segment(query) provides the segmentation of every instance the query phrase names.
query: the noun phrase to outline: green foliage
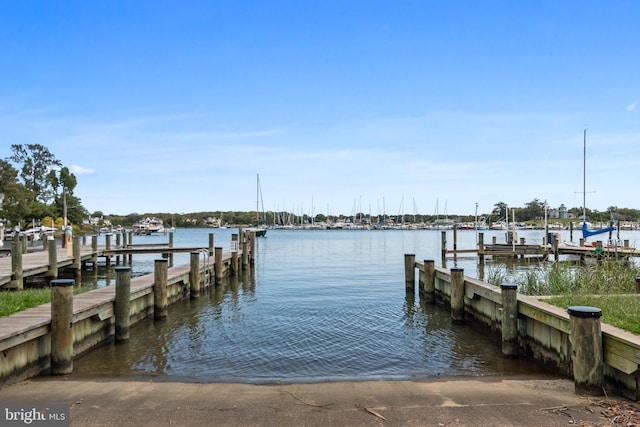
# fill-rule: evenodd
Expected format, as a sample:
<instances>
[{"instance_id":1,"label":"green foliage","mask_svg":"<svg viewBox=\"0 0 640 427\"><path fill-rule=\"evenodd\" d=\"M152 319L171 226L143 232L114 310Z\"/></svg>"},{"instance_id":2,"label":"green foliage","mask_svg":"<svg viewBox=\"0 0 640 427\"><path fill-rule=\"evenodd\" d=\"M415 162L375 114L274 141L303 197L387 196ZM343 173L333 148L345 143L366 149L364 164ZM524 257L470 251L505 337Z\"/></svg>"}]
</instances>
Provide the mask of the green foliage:
<instances>
[{"instance_id":1,"label":"green foliage","mask_svg":"<svg viewBox=\"0 0 640 427\"><path fill-rule=\"evenodd\" d=\"M601 309L603 314L602 321L635 333L640 333L640 295L635 294L635 278L640 276L640 268L612 259L606 259L600 264L575 266L565 263L544 264L533 270L529 270L517 278L518 290L522 294L541 296L555 296L544 301L563 308L575 305L595 306Z\"/></svg>"},{"instance_id":2,"label":"green foliage","mask_svg":"<svg viewBox=\"0 0 640 427\"><path fill-rule=\"evenodd\" d=\"M635 294L635 279L640 276L640 268L615 259L604 259L601 264L587 265L578 265L567 263L544 263L527 270L514 273L514 277L510 277L506 268L490 267L486 281L497 286L510 280L518 285L518 293L535 296L549 296L544 301L563 308L576 305L599 307L603 312L602 321L640 335L640 294Z\"/></svg>"},{"instance_id":3,"label":"green foliage","mask_svg":"<svg viewBox=\"0 0 640 427\"><path fill-rule=\"evenodd\" d=\"M35 202L33 193L23 185L18 183L8 183L1 189L4 195L4 199L2 205L2 212L3 218L9 220L12 224L16 224L20 221L30 216L31 208Z\"/></svg>"},{"instance_id":4,"label":"green foliage","mask_svg":"<svg viewBox=\"0 0 640 427\"><path fill-rule=\"evenodd\" d=\"M574 265L567 263L545 263L532 270L528 270L516 278L520 293L531 295L578 295L601 294L626 294L635 292L635 277L640 275L640 268L617 260L605 258L602 263L590 265Z\"/></svg>"},{"instance_id":5,"label":"green foliage","mask_svg":"<svg viewBox=\"0 0 640 427\"><path fill-rule=\"evenodd\" d=\"M32 191L36 200L46 202L51 199L53 191L51 184L47 178L51 170L63 165L45 146L38 144L12 144L11 149L13 154L8 158L20 166L19 173L24 185L28 190Z\"/></svg>"},{"instance_id":6,"label":"green foliage","mask_svg":"<svg viewBox=\"0 0 640 427\"><path fill-rule=\"evenodd\" d=\"M502 284L507 282L507 275L504 269L500 268L496 268L495 266L492 266L487 269L487 274L485 279L486 283L492 284L496 286L501 286Z\"/></svg>"},{"instance_id":7,"label":"green foliage","mask_svg":"<svg viewBox=\"0 0 640 427\"><path fill-rule=\"evenodd\" d=\"M66 167L62 167L61 162L45 147L39 144L15 144L11 146L12 154L7 160L0 160L0 192L4 194L0 217L8 220L10 224L28 223L32 221L38 221L47 216L55 217L64 216L64 198L67 202L67 216L72 223L81 224L87 215L86 209L82 207L80 199L72 195L77 183L75 175ZM10 160L18 166L19 171L12 166ZM18 175L23 182L17 181Z\"/></svg>"}]
</instances>

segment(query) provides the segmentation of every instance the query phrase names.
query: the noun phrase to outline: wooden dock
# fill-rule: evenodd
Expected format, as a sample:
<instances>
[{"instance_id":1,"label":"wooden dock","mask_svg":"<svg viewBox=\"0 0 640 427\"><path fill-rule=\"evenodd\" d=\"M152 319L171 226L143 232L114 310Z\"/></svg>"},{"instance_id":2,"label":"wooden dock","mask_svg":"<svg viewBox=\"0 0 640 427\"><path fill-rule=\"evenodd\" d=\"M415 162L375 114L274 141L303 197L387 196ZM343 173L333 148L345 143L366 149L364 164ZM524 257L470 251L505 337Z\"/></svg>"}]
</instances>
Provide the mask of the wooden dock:
<instances>
[{"instance_id":1,"label":"wooden dock","mask_svg":"<svg viewBox=\"0 0 640 427\"><path fill-rule=\"evenodd\" d=\"M105 259L105 264L110 265L112 257L116 257L116 264L120 263L121 255L124 263L128 256L130 265L133 254L159 254L172 260L173 254L177 253L206 252L210 257L214 257L213 233L210 233L208 245L193 247L174 247L171 233L167 243L139 244L128 243L125 235L116 235L116 244L111 244L111 236L107 236L106 245L97 246L97 236L91 236L91 244L83 244L87 238L74 237L69 249L58 246L54 240L49 241L40 248L26 248L20 240L13 245L11 251L4 251L3 255L11 256L0 256L0 289L22 289L24 279L38 276L52 279L57 277L59 269L74 269L78 278L82 268L87 265L95 266L99 258Z\"/></svg>"},{"instance_id":2,"label":"wooden dock","mask_svg":"<svg viewBox=\"0 0 640 427\"><path fill-rule=\"evenodd\" d=\"M49 251L41 250L22 254L22 277L25 278L34 276L47 275L52 269L50 263L50 256ZM4 256L0 258L0 288L8 286L15 277L11 256ZM77 262L73 255L70 256L66 248L56 247L56 264L55 269L71 268ZM86 262L91 260L96 256L101 255L103 248L94 249L90 246L81 246L79 251L80 255L80 263Z\"/></svg>"},{"instance_id":3,"label":"wooden dock","mask_svg":"<svg viewBox=\"0 0 640 427\"><path fill-rule=\"evenodd\" d=\"M250 274L255 260L255 233L247 232L239 245L232 245L233 251L224 253L221 247L213 247L213 234L210 234L209 247L172 248L167 245L139 245L135 247L97 247L95 238L91 246L79 245L75 249L76 257L70 257L66 249L56 247L53 241L48 251L20 254L24 277L50 274L50 253L53 248L57 256L56 267L82 265L81 260L95 262L97 256L107 257L145 253L171 254L178 252L191 252L191 263L173 267L166 257L155 260L154 273L131 278L130 267L120 266L124 270L128 269L127 292L123 303L123 292L117 292L125 283L99 288L69 297L72 335L71 358L76 356L118 336L119 319L118 313L123 314L122 303L129 308L126 322L132 324L152 316L158 321L160 312L168 305L176 303L186 298L200 298L201 290L222 284L224 278ZM54 351L53 322L52 310L60 305L60 299L56 306L52 297L52 303L45 304L0 318L0 350L4 358L0 366L0 386L47 372L53 373ZM7 284L14 280L16 273L11 270L13 256L0 259L0 271L2 283ZM52 287L52 293L60 288L55 283ZM116 266L117 283L121 274ZM63 278L52 283L69 281ZM205 252L212 257L199 256ZM237 241L238 235L231 235Z\"/></svg>"},{"instance_id":4,"label":"wooden dock","mask_svg":"<svg viewBox=\"0 0 640 427\"><path fill-rule=\"evenodd\" d=\"M557 249L559 255L577 255L582 257L586 257L588 256L593 257L602 255L603 256L627 258L640 256L640 252L636 248L621 246L604 246L600 247L596 246L581 246L559 245Z\"/></svg>"},{"instance_id":5,"label":"wooden dock","mask_svg":"<svg viewBox=\"0 0 640 427\"><path fill-rule=\"evenodd\" d=\"M457 249L457 237L454 229L453 249L447 249L446 232L442 232L442 259L452 254L454 258L461 254L477 254L482 263L485 256L490 256L495 258L506 257L519 259L532 258L547 260L551 254L556 259L562 255L576 255L582 259L610 257L619 258L627 258L640 256L640 252L633 247L629 247L627 242L621 245L604 245L602 241L594 245L561 245L557 240L550 244L543 243L539 244L526 243L524 238L519 239L515 238L511 243L497 243L494 236L492 243L485 245L483 233L479 233L477 248L473 249Z\"/></svg>"}]
</instances>

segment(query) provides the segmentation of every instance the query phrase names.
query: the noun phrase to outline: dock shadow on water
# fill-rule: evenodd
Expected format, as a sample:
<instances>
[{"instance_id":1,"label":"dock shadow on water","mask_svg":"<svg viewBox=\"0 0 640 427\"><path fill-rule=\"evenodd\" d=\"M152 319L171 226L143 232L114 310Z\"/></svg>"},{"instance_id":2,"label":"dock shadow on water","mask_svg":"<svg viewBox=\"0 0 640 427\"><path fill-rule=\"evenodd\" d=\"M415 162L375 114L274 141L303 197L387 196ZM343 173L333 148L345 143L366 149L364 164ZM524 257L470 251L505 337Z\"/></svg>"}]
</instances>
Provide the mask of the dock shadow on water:
<instances>
[{"instance_id":1,"label":"dock shadow on water","mask_svg":"<svg viewBox=\"0 0 640 427\"><path fill-rule=\"evenodd\" d=\"M430 237L424 234L417 240L405 232L299 231L271 230L268 238L259 240L255 272L250 276L229 279L222 285L208 290L197 300L186 299L171 306L167 321L156 322L151 318L132 326L130 342L123 344L106 344L75 360L72 377L103 376L152 377L156 380L214 382L271 383L385 379L420 379L441 376L497 376L543 373L534 363L523 358L507 359L502 356L500 342L468 325L452 325L449 309L436 304L425 303L418 295L404 292L403 252L424 250Z\"/></svg>"}]
</instances>

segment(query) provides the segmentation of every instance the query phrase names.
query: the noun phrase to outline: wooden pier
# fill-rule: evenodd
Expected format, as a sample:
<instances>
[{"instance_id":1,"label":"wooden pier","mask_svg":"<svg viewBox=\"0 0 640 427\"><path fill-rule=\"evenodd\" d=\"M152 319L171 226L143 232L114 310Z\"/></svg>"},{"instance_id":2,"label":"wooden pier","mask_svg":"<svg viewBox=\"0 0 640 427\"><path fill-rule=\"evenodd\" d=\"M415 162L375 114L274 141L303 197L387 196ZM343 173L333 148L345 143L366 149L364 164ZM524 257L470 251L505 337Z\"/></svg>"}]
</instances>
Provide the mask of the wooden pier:
<instances>
[{"instance_id":1,"label":"wooden pier","mask_svg":"<svg viewBox=\"0 0 640 427\"><path fill-rule=\"evenodd\" d=\"M74 246L71 250L57 246L55 240L48 241L47 250L34 251L22 253L22 246L20 242L16 242L12 245L11 256L0 257L0 288L7 289L7 288L22 289L24 278L36 276L44 276L52 278L56 278L60 269L71 268L79 271L83 263L93 260L101 254L102 248L80 245L80 240L76 239Z\"/></svg>"},{"instance_id":2,"label":"wooden pier","mask_svg":"<svg viewBox=\"0 0 640 427\"><path fill-rule=\"evenodd\" d=\"M554 239L550 244L543 240L540 244L526 243L524 238L517 239L517 233L511 234L512 240L505 243L497 243L495 235L489 244L484 243L484 234L479 232L478 237L477 249L457 249L457 231L453 229L453 249L447 249L446 231L442 232L441 244L443 260L451 254L454 258L461 254L476 254L482 264L486 256L490 256L494 258L505 257L517 259L534 258L547 261L552 254L556 260L562 255L577 255L583 260L588 257L599 258L607 257L626 258L640 256L640 252L629 246L629 241L619 242L614 245L606 245L601 241L596 242L595 245L587 245L582 241L576 245L560 244L559 239Z\"/></svg>"},{"instance_id":3,"label":"wooden pier","mask_svg":"<svg viewBox=\"0 0 640 427\"><path fill-rule=\"evenodd\" d=\"M127 240L127 234L115 234L116 240L112 243L111 235L105 236L105 245L97 246L97 236L91 236L91 243L87 245L87 236L75 237L69 247L60 247L56 240L44 241L41 247L27 247L26 242L21 240L14 241L10 251L3 251L3 255L11 256L0 256L0 289L22 289L25 279L39 277L52 280L58 277L58 271L64 269L73 269L75 280L79 281L83 267L88 266L95 267L101 258L108 267L112 264L112 258L115 258L115 264L127 263L131 264L133 255L142 254L160 254L170 260L170 267L173 263L173 254L197 252L205 253L210 257L214 257L214 245L213 232L209 236L208 245L193 247L174 247L173 242L173 233L169 233L169 238L167 243L139 244L133 244L131 234Z\"/></svg>"},{"instance_id":4,"label":"wooden pier","mask_svg":"<svg viewBox=\"0 0 640 427\"><path fill-rule=\"evenodd\" d=\"M164 245L110 248L102 247L98 248L94 239L90 247L78 245L75 249L76 257L69 257L66 249L56 248L53 242L48 252L22 254L22 277L43 273L47 278L51 269L47 253L54 249L57 257L56 267L81 264L81 260L95 262L97 256L107 257L145 253L167 254L187 251L191 253L191 263L170 268L168 258L156 259L154 273L130 279L130 267L120 266L116 268L117 276L116 285L103 287L75 295L70 300L71 325L66 321L71 339L71 350L65 353L71 360L65 361L72 365L72 359L89 350L112 339L119 340L118 332L132 324L152 316L158 321L167 317L167 306L187 298L197 299L206 288L220 285L224 277L232 277L250 273L254 265L256 240L254 233L246 232L239 243L237 234L231 237L240 244L232 246L232 252L224 253L221 247L213 247L213 234L210 234L209 247L197 248L175 248ZM48 372L56 374L54 363L54 351L59 344L52 334L53 321L57 310L55 301L52 297L52 302L0 318L0 386ZM8 284L15 280L16 273L10 270L11 259L2 259L0 263L3 283ZM119 293L124 285L127 289L125 301L119 301ZM119 270L129 270L129 275L124 283L120 281L123 276ZM69 279L53 279L51 283L73 281ZM213 256L202 256L204 252Z\"/></svg>"}]
</instances>

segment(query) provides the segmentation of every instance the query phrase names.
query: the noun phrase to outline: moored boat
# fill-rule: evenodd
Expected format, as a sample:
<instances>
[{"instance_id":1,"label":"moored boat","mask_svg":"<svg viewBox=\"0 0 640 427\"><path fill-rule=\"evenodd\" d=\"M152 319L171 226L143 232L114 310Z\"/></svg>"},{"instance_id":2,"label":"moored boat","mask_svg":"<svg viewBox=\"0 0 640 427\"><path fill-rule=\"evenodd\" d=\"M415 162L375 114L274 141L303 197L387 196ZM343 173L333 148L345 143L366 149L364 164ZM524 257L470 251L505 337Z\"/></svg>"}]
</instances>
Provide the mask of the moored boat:
<instances>
[{"instance_id":1,"label":"moored boat","mask_svg":"<svg viewBox=\"0 0 640 427\"><path fill-rule=\"evenodd\" d=\"M164 233L165 230L162 219L155 217L147 217L142 220L132 225L134 234L139 235L149 235L155 233Z\"/></svg>"}]
</instances>

